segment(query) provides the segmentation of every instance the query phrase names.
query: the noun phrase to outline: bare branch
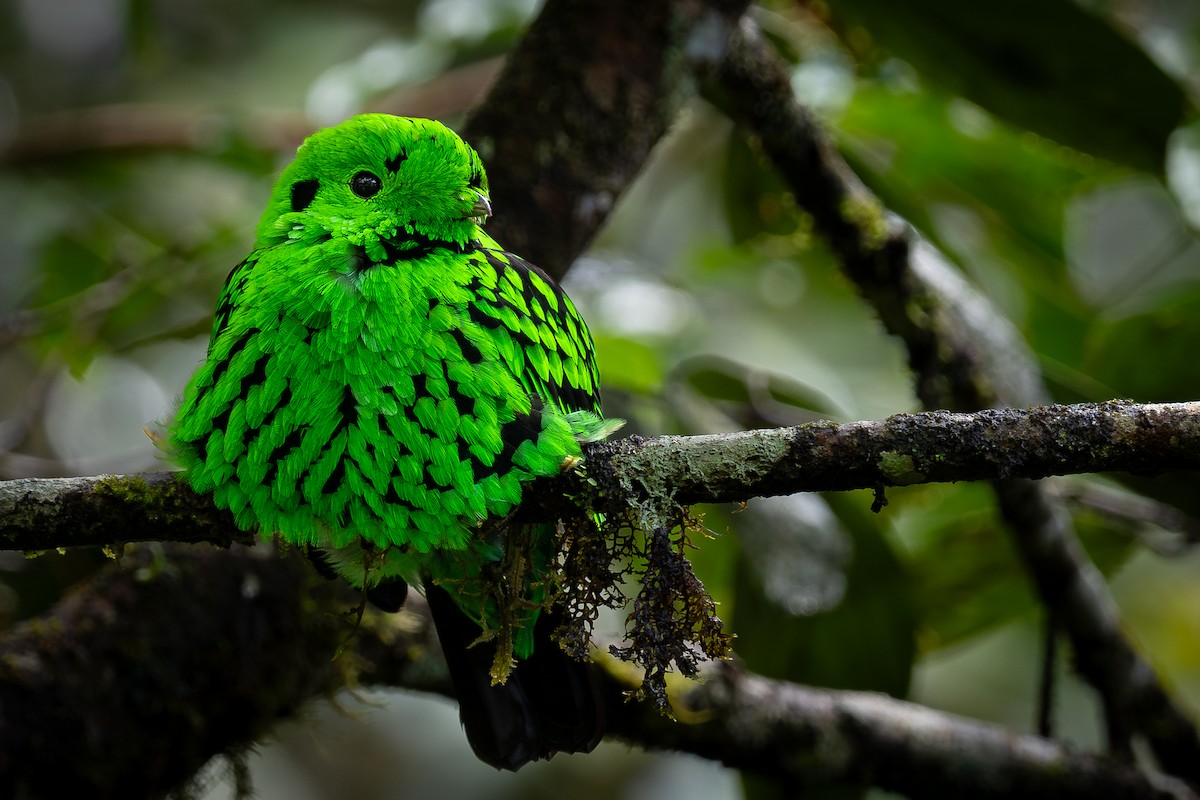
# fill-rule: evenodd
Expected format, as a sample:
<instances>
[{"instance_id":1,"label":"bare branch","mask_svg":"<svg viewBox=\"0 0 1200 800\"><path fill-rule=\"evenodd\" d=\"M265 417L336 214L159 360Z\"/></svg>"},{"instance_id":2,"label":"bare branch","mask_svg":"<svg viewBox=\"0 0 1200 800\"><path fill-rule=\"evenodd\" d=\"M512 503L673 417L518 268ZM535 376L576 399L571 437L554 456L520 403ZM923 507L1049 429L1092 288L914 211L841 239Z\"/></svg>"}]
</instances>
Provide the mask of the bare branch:
<instances>
[{"instance_id":1,"label":"bare branch","mask_svg":"<svg viewBox=\"0 0 1200 800\"><path fill-rule=\"evenodd\" d=\"M1047 400L1031 355L1015 328L980 295L937 250L920 239L906 222L888 210L851 170L817 120L795 97L787 67L751 23L745 21L731 45L730 53L707 88L707 94L753 135L794 195L799 206L812 216L816 227L838 255L842 269L876 311L889 332L905 342L919 397L926 407L971 411L994 405L1027 406Z\"/></svg>"},{"instance_id":2,"label":"bare branch","mask_svg":"<svg viewBox=\"0 0 1200 800\"><path fill-rule=\"evenodd\" d=\"M236 119L218 110L160 104L124 103L64 111L33 118L24 123L13 143L2 155L4 161L22 165L92 153L157 150L209 151L230 137L250 143L254 147L271 152L294 146L309 132L310 126L299 114L285 113L262 114L249 120Z\"/></svg>"},{"instance_id":3,"label":"bare branch","mask_svg":"<svg viewBox=\"0 0 1200 800\"><path fill-rule=\"evenodd\" d=\"M294 148L312 129L312 123L299 113L280 112L262 113L246 118L236 118L220 110L162 104L122 103L63 111L32 118L23 124L10 146L0 154L0 161L23 166L81 155L168 150L206 152L223 146L236 139L266 153ZM439 118L465 111L494 79L502 61L496 57L452 68L421 82L401 87L372 103L375 108L405 115ZM6 333L0 325L0 337Z\"/></svg>"},{"instance_id":4,"label":"bare branch","mask_svg":"<svg viewBox=\"0 0 1200 800\"><path fill-rule=\"evenodd\" d=\"M1151 665L1135 648L1122 627L1118 608L1101 573L1082 551L1068 513L1061 503L1052 501L1041 487L1029 481L1005 481L998 487L1008 506L1007 518L1017 535L1013 538L1043 600L1059 614L1075 650L1075 668L1104 697L1106 720L1111 733L1115 728L1145 735L1163 769L1195 784L1200 781L1200 739L1191 716L1164 689ZM1038 535L1019 535L1032 530Z\"/></svg>"}]
</instances>

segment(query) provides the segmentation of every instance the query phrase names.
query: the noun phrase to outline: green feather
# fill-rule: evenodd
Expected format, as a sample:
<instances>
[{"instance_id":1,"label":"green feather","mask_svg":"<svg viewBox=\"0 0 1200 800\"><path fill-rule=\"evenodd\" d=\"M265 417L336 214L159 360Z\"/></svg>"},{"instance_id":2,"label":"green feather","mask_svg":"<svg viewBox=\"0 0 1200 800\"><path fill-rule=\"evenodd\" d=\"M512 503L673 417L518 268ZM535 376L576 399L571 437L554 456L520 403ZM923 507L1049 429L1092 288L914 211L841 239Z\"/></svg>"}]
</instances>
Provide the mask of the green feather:
<instances>
[{"instance_id":1,"label":"green feather","mask_svg":"<svg viewBox=\"0 0 1200 800\"><path fill-rule=\"evenodd\" d=\"M251 254L230 273L217 305L208 357L187 386L170 438L192 486L232 511L239 526L333 551L336 568L356 586L394 576L439 581L485 631L510 618L515 655L529 656L534 609L545 597L543 581L555 557L549 528L532 532L525 595L512 601L517 615L503 613L482 576L504 556L504 543L481 535L481 522L505 516L518 505L529 480L557 473L580 459L580 442L603 438L621 424L600 417L597 367L587 326L565 294L545 273L499 247L479 226L487 198L487 177L476 153L454 133L435 121L366 114L310 136L276 182Z\"/></svg>"}]
</instances>

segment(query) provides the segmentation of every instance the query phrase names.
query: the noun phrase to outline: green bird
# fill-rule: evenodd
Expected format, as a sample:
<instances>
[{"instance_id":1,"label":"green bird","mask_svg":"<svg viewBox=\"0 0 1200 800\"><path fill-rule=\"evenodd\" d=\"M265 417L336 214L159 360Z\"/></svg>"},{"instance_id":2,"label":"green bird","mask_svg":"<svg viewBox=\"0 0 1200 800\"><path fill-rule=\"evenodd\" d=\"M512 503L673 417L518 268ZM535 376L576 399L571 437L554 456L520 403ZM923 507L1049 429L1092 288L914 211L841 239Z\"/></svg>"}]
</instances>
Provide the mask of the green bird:
<instances>
[{"instance_id":1,"label":"green bird","mask_svg":"<svg viewBox=\"0 0 1200 800\"><path fill-rule=\"evenodd\" d=\"M460 717L475 753L488 764L509 770L558 752L590 751L602 736L603 710L587 665L571 659L550 637L562 615L549 599L549 574L557 555L553 526L483 526L512 512L531 479L560 473L581 460L581 441L601 439L621 424L601 417L594 347L585 322L563 290L539 268L502 249L480 226L491 213L486 174L476 151L438 121L367 113L310 135L281 174L260 223L252 252L229 274L217 305L207 356L187 386L169 439L192 487L231 511L240 526L323 552L333 569L383 607L398 610L412 581L423 585L460 703Z\"/></svg>"}]
</instances>

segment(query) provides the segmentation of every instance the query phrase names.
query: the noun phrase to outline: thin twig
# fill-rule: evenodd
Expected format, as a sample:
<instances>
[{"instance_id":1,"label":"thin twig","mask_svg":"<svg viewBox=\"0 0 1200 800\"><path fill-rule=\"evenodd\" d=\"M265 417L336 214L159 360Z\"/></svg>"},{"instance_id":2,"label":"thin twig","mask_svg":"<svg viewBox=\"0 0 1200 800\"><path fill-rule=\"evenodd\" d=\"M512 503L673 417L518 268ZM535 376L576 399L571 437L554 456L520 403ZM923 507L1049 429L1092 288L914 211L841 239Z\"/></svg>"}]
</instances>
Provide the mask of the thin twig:
<instances>
[{"instance_id":1,"label":"thin twig","mask_svg":"<svg viewBox=\"0 0 1200 800\"><path fill-rule=\"evenodd\" d=\"M1053 735L1056 674L1058 650L1059 623L1055 617L1054 608L1050 606L1045 608L1042 621L1043 629L1043 641L1038 700L1036 730L1039 736L1050 739Z\"/></svg>"},{"instance_id":2,"label":"thin twig","mask_svg":"<svg viewBox=\"0 0 1200 800\"><path fill-rule=\"evenodd\" d=\"M1133 526L1143 544L1162 556L1177 556L1187 552L1200 541L1200 521L1178 507L1113 484L1081 479L1063 479L1053 483L1053 489L1069 504L1101 513L1108 518L1117 520Z\"/></svg>"}]
</instances>

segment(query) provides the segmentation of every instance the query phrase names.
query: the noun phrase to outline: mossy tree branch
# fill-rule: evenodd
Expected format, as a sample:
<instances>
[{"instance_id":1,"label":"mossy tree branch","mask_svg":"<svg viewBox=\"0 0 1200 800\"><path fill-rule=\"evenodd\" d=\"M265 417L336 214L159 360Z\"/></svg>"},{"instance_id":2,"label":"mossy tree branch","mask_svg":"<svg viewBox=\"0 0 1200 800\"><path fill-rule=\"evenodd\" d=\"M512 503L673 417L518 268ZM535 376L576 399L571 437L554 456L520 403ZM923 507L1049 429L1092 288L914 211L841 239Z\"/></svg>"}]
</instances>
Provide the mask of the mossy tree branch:
<instances>
[{"instance_id":1,"label":"mossy tree branch","mask_svg":"<svg viewBox=\"0 0 1200 800\"><path fill-rule=\"evenodd\" d=\"M986 410L974 413L927 412L896 415L881 421L846 423L813 423L790 428L695 436L634 437L588 446L586 475L607 495L635 505L646 501L678 503L729 502L807 491L870 489L925 483L1122 471L1153 473L1200 468L1200 403L1148 404L1115 401L1110 403ZM229 516L164 472L145 475L0 481L0 548L25 550L157 540L221 544L249 541L250 535L238 532ZM598 488L571 472L532 491L518 518L529 521L569 516Z\"/></svg>"},{"instance_id":2,"label":"mossy tree branch","mask_svg":"<svg viewBox=\"0 0 1200 800\"><path fill-rule=\"evenodd\" d=\"M331 611L348 592L341 584L321 579L301 558L277 558L268 548L225 551L177 545L145 547L108 568L64 598L50 613L17 626L0 638L0 797L155 797L175 788L216 754L251 742L309 698L344 684L348 661L333 662L331 655L350 630L350 620Z\"/></svg>"}]
</instances>

